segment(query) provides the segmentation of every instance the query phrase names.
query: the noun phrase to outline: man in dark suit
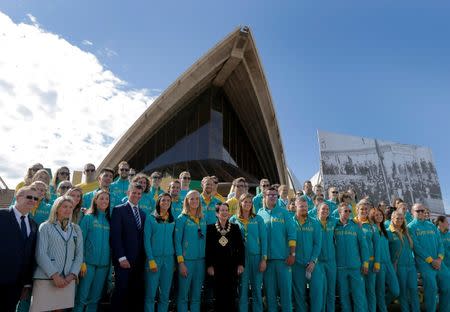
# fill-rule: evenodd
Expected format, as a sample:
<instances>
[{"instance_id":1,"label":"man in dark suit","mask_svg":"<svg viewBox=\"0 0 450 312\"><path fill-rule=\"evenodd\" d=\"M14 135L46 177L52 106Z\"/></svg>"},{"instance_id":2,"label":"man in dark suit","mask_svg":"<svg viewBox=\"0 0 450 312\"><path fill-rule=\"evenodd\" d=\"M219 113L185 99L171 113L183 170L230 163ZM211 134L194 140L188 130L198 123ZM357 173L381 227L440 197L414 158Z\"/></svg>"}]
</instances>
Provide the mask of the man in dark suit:
<instances>
[{"instance_id":1,"label":"man in dark suit","mask_svg":"<svg viewBox=\"0 0 450 312\"><path fill-rule=\"evenodd\" d=\"M1 310L7 312L16 310L16 306L20 298L24 299L30 296L30 292L32 284L32 276L35 264L35 251L37 232L37 225L33 220L29 218L29 213L33 207L37 204L38 198L37 190L27 186L18 190L16 194L16 204L8 209L0 209L0 302Z\"/></svg>"},{"instance_id":2,"label":"man in dark suit","mask_svg":"<svg viewBox=\"0 0 450 312\"><path fill-rule=\"evenodd\" d=\"M110 238L115 276L115 288L113 292L111 304L112 311L142 311L144 300L144 271L145 261L144 238L144 226L146 217L144 212L138 206L139 200L141 199L143 190L140 184L132 183L127 190L128 199L127 203L115 207L112 213L110 231Z\"/></svg>"}]
</instances>

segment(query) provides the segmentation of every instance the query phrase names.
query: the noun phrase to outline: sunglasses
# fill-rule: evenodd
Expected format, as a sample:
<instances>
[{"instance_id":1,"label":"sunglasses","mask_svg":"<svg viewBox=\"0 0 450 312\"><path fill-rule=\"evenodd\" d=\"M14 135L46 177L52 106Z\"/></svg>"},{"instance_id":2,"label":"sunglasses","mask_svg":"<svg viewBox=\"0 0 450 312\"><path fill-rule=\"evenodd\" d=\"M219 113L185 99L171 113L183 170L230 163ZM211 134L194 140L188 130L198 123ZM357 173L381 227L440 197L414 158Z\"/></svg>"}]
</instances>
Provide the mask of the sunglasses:
<instances>
[{"instance_id":1,"label":"sunglasses","mask_svg":"<svg viewBox=\"0 0 450 312\"><path fill-rule=\"evenodd\" d=\"M278 194L268 194L267 197L278 197Z\"/></svg>"},{"instance_id":2,"label":"sunglasses","mask_svg":"<svg viewBox=\"0 0 450 312\"><path fill-rule=\"evenodd\" d=\"M191 180L191 177L183 176L185 177L182 177L183 180Z\"/></svg>"},{"instance_id":3,"label":"sunglasses","mask_svg":"<svg viewBox=\"0 0 450 312\"><path fill-rule=\"evenodd\" d=\"M61 186L58 188L63 189L68 189L72 187L70 186Z\"/></svg>"},{"instance_id":4,"label":"sunglasses","mask_svg":"<svg viewBox=\"0 0 450 312\"><path fill-rule=\"evenodd\" d=\"M269 187L271 185L267 184L263 184L262 187Z\"/></svg>"},{"instance_id":5,"label":"sunglasses","mask_svg":"<svg viewBox=\"0 0 450 312\"><path fill-rule=\"evenodd\" d=\"M414 210L418 213L423 213L426 211L424 210Z\"/></svg>"},{"instance_id":6,"label":"sunglasses","mask_svg":"<svg viewBox=\"0 0 450 312\"><path fill-rule=\"evenodd\" d=\"M161 179L161 177L159 176L153 176L152 179L156 180L157 179Z\"/></svg>"},{"instance_id":7,"label":"sunglasses","mask_svg":"<svg viewBox=\"0 0 450 312\"><path fill-rule=\"evenodd\" d=\"M332 194L338 194L338 191L332 191Z\"/></svg>"},{"instance_id":8,"label":"sunglasses","mask_svg":"<svg viewBox=\"0 0 450 312\"><path fill-rule=\"evenodd\" d=\"M346 213L350 213L352 211L350 210L345 210L342 212Z\"/></svg>"},{"instance_id":9,"label":"sunglasses","mask_svg":"<svg viewBox=\"0 0 450 312\"><path fill-rule=\"evenodd\" d=\"M25 196L26 199L31 200L38 201L39 199L40 198L30 195Z\"/></svg>"},{"instance_id":10,"label":"sunglasses","mask_svg":"<svg viewBox=\"0 0 450 312\"><path fill-rule=\"evenodd\" d=\"M93 172L96 170L94 169L86 169L85 172Z\"/></svg>"},{"instance_id":11,"label":"sunglasses","mask_svg":"<svg viewBox=\"0 0 450 312\"><path fill-rule=\"evenodd\" d=\"M128 168L121 168L120 171L123 172L127 172L131 170Z\"/></svg>"},{"instance_id":12,"label":"sunglasses","mask_svg":"<svg viewBox=\"0 0 450 312\"><path fill-rule=\"evenodd\" d=\"M198 236L200 239L204 239L204 235L199 227L198 232Z\"/></svg>"},{"instance_id":13,"label":"sunglasses","mask_svg":"<svg viewBox=\"0 0 450 312\"><path fill-rule=\"evenodd\" d=\"M71 174L68 172L59 172L60 175L68 176Z\"/></svg>"}]
</instances>

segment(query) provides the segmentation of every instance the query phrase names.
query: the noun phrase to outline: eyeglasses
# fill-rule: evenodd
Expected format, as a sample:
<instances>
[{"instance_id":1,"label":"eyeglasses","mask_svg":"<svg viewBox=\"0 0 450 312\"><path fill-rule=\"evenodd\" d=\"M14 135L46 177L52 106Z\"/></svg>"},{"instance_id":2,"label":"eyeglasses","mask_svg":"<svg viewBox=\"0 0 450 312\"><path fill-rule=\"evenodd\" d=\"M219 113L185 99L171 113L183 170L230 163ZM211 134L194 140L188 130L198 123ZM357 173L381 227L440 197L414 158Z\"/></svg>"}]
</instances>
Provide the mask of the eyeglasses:
<instances>
[{"instance_id":1,"label":"eyeglasses","mask_svg":"<svg viewBox=\"0 0 450 312\"><path fill-rule=\"evenodd\" d=\"M72 187L70 186L60 186L59 189L64 190L69 189Z\"/></svg>"},{"instance_id":2,"label":"eyeglasses","mask_svg":"<svg viewBox=\"0 0 450 312\"><path fill-rule=\"evenodd\" d=\"M128 168L121 168L120 171L123 172L127 172L131 170Z\"/></svg>"},{"instance_id":3,"label":"eyeglasses","mask_svg":"<svg viewBox=\"0 0 450 312\"><path fill-rule=\"evenodd\" d=\"M278 194L267 194L267 197L278 197Z\"/></svg>"},{"instance_id":4,"label":"eyeglasses","mask_svg":"<svg viewBox=\"0 0 450 312\"><path fill-rule=\"evenodd\" d=\"M66 171L62 172L59 172L60 175L69 176L70 174L70 172L64 172Z\"/></svg>"},{"instance_id":5,"label":"eyeglasses","mask_svg":"<svg viewBox=\"0 0 450 312\"><path fill-rule=\"evenodd\" d=\"M183 180L191 180L191 177L183 176L185 177L182 177Z\"/></svg>"},{"instance_id":6,"label":"eyeglasses","mask_svg":"<svg viewBox=\"0 0 450 312\"><path fill-rule=\"evenodd\" d=\"M426 211L424 210L415 210L415 212L419 213L423 213Z\"/></svg>"},{"instance_id":7,"label":"eyeglasses","mask_svg":"<svg viewBox=\"0 0 450 312\"><path fill-rule=\"evenodd\" d=\"M39 199L40 198L30 195L25 196L26 199L31 200L38 201Z\"/></svg>"},{"instance_id":8,"label":"eyeglasses","mask_svg":"<svg viewBox=\"0 0 450 312\"><path fill-rule=\"evenodd\" d=\"M95 170L95 168L90 168L92 169L85 169L85 172L94 172Z\"/></svg>"},{"instance_id":9,"label":"eyeglasses","mask_svg":"<svg viewBox=\"0 0 450 312\"><path fill-rule=\"evenodd\" d=\"M152 179L157 180L157 179L161 179L161 177L159 176L153 176Z\"/></svg>"},{"instance_id":10,"label":"eyeglasses","mask_svg":"<svg viewBox=\"0 0 450 312\"><path fill-rule=\"evenodd\" d=\"M202 239L204 238L204 234L202 232L200 228L199 228L197 232L198 232L198 236L201 240Z\"/></svg>"}]
</instances>

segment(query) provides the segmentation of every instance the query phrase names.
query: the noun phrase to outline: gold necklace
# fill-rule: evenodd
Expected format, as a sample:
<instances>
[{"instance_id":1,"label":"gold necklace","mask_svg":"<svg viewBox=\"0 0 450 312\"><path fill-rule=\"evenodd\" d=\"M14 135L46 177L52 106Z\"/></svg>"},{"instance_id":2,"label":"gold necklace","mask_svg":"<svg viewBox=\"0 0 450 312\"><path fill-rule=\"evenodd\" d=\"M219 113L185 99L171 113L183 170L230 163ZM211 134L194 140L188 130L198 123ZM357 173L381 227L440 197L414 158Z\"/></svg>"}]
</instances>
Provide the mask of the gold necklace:
<instances>
[{"instance_id":1,"label":"gold necklace","mask_svg":"<svg viewBox=\"0 0 450 312\"><path fill-rule=\"evenodd\" d=\"M228 244L228 240L225 236L231 229L231 223L228 223L228 225L226 229L222 229L220 226L219 222L216 222L215 226L217 231L221 234L221 237L218 241L220 245L224 247L225 246Z\"/></svg>"}]
</instances>

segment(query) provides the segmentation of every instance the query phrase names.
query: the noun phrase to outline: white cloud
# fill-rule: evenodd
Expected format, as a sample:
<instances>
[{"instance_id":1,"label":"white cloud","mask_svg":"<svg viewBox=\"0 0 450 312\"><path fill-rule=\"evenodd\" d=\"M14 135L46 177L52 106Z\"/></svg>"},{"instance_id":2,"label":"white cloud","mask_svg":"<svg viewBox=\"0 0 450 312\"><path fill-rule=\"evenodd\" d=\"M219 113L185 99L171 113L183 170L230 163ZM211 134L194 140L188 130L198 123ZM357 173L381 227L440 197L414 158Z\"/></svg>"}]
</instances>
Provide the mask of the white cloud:
<instances>
[{"instance_id":1,"label":"white cloud","mask_svg":"<svg viewBox=\"0 0 450 312\"><path fill-rule=\"evenodd\" d=\"M40 162L54 170L65 163L73 170L80 170L85 162L100 162L105 155L112 141L118 139L153 101L156 96L151 96L149 90L130 90L125 82L103 67L96 56L73 45L57 35L48 32L37 24L36 18L28 13L28 17L33 24L16 23L0 11L0 118L0 129L2 136L0 143L0 174L11 188L21 180L28 166L36 162Z\"/></svg>"},{"instance_id":2,"label":"white cloud","mask_svg":"<svg viewBox=\"0 0 450 312\"><path fill-rule=\"evenodd\" d=\"M83 40L82 43L83 45L92 46L93 44L91 41L87 40Z\"/></svg>"}]
</instances>

